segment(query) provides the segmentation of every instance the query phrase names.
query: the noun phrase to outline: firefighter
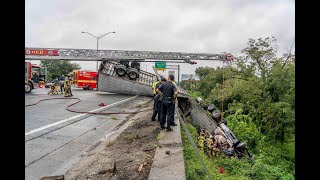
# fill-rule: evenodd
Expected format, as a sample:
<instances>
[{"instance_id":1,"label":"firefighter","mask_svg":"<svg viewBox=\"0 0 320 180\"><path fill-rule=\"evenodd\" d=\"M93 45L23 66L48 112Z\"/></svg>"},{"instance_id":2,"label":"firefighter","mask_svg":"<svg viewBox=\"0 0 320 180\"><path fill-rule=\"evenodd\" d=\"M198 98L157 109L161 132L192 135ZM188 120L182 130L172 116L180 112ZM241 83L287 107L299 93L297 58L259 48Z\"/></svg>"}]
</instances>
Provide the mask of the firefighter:
<instances>
[{"instance_id":1,"label":"firefighter","mask_svg":"<svg viewBox=\"0 0 320 180\"><path fill-rule=\"evenodd\" d=\"M213 148L213 150L214 150L217 157L218 157L221 151L220 149L222 148L226 149L224 148L227 148L227 140L223 135L221 132L222 131L220 127L217 127L215 131L214 139L215 141Z\"/></svg>"},{"instance_id":2,"label":"firefighter","mask_svg":"<svg viewBox=\"0 0 320 180\"><path fill-rule=\"evenodd\" d=\"M201 150L203 150L204 142L205 139L203 131L200 131L198 139L199 139L198 146Z\"/></svg>"},{"instance_id":3,"label":"firefighter","mask_svg":"<svg viewBox=\"0 0 320 180\"><path fill-rule=\"evenodd\" d=\"M174 101L176 100L177 96L177 90L175 86L172 82L174 80L174 76L170 74L166 82L165 83L160 85L156 90L159 94L163 96L162 102L161 105L161 110L162 112L161 119L160 123L161 129L165 129L165 126L164 126L167 120L167 128L166 126L167 131L173 131L173 129L169 126L171 126L174 120Z\"/></svg>"},{"instance_id":4,"label":"firefighter","mask_svg":"<svg viewBox=\"0 0 320 180\"><path fill-rule=\"evenodd\" d=\"M154 102L155 104L153 113L152 118L152 119L150 120L155 121L155 118L158 113L158 121L162 120L161 119L161 105L162 99L161 95L159 95L156 91L156 95L154 97ZM165 83L166 81L167 80L163 77L161 77L161 81L156 84L155 89L157 89L160 85Z\"/></svg>"},{"instance_id":5,"label":"firefighter","mask_svg":"<svg viewBox=\"0 0 320 180\"><path fill-rule=\"evenodd\" d=\"M70 92L71 96L73 96L71 87L72 83L72 77L70 77L69 80L70 88ZM70 73L69 76L71 76Z\"/></svg>"},{"instance_id":6,"label":"firefighter","mask_svg":"<svg viewBox=\"0 0 320 180\"><path fill-rule=\"evenodd\" d=\"M64 86L64 97L70 97L71 95L71 87L69 77L69 75L67 75L66 79L65 77Z\"/></svg>"},{"instance_id":7,"label":"firefighter","mask_svg":"<svg viewBox=\"0 0 320 180\"><path fill-rule=\"evenodd\" d=\"M203 130L204 134L204 139L205 137L204 142L204 152L207 153L208 151L208 141L207 141L209 137L210 139L210 135L208 131L207 130Z\"/></svg>"},{"instance_id":8,"label":"firefighter","mask_svg":"<svg viewBox=\"0 0 320 180\"><path fill-rule=\"evenodd\" d=\"M208 158L212 158L212 151L213 139L212 141L211 137L209 137L206 139L207 145L207 155L210 157Z\"/></svg>"}]
</instances>

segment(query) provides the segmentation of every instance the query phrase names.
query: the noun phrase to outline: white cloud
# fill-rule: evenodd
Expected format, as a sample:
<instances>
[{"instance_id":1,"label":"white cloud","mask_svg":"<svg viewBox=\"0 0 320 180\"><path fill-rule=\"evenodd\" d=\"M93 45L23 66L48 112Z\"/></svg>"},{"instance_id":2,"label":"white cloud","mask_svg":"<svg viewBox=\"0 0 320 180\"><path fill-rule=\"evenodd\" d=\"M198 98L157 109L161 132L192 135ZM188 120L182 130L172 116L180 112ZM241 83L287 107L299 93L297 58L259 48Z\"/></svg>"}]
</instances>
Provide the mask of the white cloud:
<instances>
[{"instance_id":1,"label":"white cloud","mask_svg":"<svg viewBox=\"0 0 320 180\"><path fill-rule=\"evenodd\" d=\"M93 34L98 35L111 31L116 31L116 34L110 34L100 40L99 49L141 50L160 51L198 52L213 53L230 52L237 55L246 45L248 38L256 38L274 36L278 39L279 51L284 52L293 43L295 35L295 8L294 1L282 0L257 0L253 1L243 0L229 0L224 1L210 0L197 1L193 0L166 0L158 1L142 0L138 1L122 0L50 0L26 0L26 47L80 48L96 49L96 39L86 34L82 34L81 31L88 31ZM181 64L184 73L188 74L193 73L196 67L203 66L213 66L220 62L198 62L198 65ZM95 70L96 62L78 62L81 66L87 69ZM152 70L150 64L148 69Z\"/></svg>"}]
</instances>

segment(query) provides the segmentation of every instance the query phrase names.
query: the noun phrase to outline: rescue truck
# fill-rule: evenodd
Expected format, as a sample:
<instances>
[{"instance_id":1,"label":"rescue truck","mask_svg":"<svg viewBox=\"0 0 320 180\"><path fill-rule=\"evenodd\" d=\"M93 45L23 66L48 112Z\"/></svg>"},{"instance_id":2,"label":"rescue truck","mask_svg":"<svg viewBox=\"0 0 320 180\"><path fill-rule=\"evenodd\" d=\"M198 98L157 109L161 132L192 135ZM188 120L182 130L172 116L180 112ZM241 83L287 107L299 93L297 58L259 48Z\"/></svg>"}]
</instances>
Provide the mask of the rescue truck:
<instances>
[{"instance_id":1,"label":"rescue truck","mask_svg":"<svg viewBox=\"0 0 320 180\"><path fill-rule=\"evenodd\" d=\"M39 66L40 65L31 64L31 62L25 62L25 93L29 93L33 90L32 89L40 88L44 87L47 75L47 69L48 68Z\"/></svg>"},{"instance_id":2,"label":"rescue truck","mask_svg":"<svg viewBox=\"0 0 320 180\"><path fill-rule=\"evenodd\" d=\"M92 71L74 70L72 76L71 74L72 79L72 83L77 87L79 88L83 88L85 90L94 90L92 89L97 88L97 72L93 71Z\"/></svg>"}]
</instances>

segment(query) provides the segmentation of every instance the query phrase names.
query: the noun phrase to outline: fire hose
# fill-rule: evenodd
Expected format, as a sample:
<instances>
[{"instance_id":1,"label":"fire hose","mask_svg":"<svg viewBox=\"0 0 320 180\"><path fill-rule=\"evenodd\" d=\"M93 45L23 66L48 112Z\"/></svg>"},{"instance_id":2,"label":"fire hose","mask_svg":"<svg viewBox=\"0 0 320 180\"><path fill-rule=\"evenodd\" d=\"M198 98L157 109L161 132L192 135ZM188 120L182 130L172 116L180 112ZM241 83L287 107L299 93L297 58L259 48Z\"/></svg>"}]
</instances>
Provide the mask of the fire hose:
<instances>
[{"instance_id":1,"label":"fire hose","mask_svg":"<svg viewBox=\"0 0 320 180\"><path fill-rule=\"evenodd\" d=\"M71 112L78 113L83 113L97 115L102 115L119 114L136 114L140 112L144 112L145 111L153 109L151 108L150 108L143 110L131 112L94 112L78 111L70 109L69 108L74 105L80 102L82 100L78 98L47 98L45 99L39 100L38 102L31 104L25 105L25 107L33 106L38 104L43 101L59 99L74 99L78 100L77 102L73 103L66 107L66 110Z\"/></svg>"}]
</instances>

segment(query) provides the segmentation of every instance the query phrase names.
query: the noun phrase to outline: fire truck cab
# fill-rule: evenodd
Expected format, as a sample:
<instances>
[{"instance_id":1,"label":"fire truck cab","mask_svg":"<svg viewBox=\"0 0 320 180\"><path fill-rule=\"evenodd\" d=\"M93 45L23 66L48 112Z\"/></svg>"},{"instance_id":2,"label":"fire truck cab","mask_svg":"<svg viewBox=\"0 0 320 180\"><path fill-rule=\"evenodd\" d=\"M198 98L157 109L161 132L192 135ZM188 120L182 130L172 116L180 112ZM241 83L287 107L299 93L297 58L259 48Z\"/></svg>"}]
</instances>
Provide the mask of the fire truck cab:
<instances>
[{"instance_id":1,"label":"fire truck cab","mask_svg":"<svg viewBox=\"0 0 320 180\"><path fill-rule=\"evenodd\" d=\"M83 88L85 90L94 90L92 89L97 88L97 72L92 71L74 70L73 73L72 77L72 81L75 86L79 88Z\"/></svg>"},{"instance_id":2,"label":"fire truck cab","mask_svg":"<svg viewBox=\"0 0 320 180\"><path fill-rule=\"evenodd\" d=\"M25 92L28 93L29 93L33 90L31 89L41 88L43 87L46 80L47 74L47 69L46 67L42 67L38 65L31 64L31 62L25 62Z\"/></svg>"}]
</instances>

